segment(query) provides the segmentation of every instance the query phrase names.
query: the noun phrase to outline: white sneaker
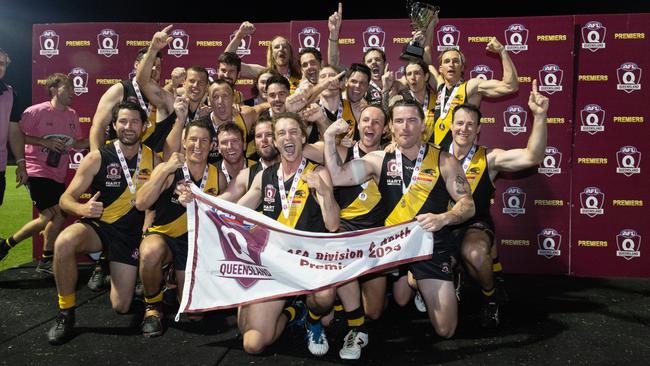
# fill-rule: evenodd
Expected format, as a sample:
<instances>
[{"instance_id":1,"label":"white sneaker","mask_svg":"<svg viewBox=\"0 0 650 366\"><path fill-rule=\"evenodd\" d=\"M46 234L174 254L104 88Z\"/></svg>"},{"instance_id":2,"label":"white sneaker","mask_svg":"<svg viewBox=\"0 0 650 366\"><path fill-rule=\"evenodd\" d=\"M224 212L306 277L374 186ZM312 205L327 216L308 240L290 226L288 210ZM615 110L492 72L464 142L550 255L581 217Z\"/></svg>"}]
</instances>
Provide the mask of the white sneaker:
<instances>
[{"instance_id":1,"label":"white sneaker","mask_svg":"<svg viewBox=\"0 0 650 366\"><path fill-rule=\"evenodd\" d=\"M414 302L415 306L419 312L426 313L427 311L426 305L419 291L417 291L415 296L414 298Z\"/></svg>"},{"instance_id":2,"label":"white sneaker","mask_svg":"<svg viewBox=\"0 0 650 366\"><path fill-rule=\"evenodd\" d=\"M308 348L311 353L315 356L322 356L326 354L329 350L329 346L324 329L320 321L313 323L305 322L307 334L306 335L308 342Z\"/></svg>"},{"instance_id":3,"label":"white sneaker","mask_svg":"<svg viewBox=\"0 0 650 366\"><path fill-rule=\"evenodd\" d=\"M364 332L355 329L351 329L347 334L344 339L344 343L339 353L341 359L350 360L356 360L360 358L361 354L361 349L368 344L368 334Z\"/></svg>"}]
</instances>

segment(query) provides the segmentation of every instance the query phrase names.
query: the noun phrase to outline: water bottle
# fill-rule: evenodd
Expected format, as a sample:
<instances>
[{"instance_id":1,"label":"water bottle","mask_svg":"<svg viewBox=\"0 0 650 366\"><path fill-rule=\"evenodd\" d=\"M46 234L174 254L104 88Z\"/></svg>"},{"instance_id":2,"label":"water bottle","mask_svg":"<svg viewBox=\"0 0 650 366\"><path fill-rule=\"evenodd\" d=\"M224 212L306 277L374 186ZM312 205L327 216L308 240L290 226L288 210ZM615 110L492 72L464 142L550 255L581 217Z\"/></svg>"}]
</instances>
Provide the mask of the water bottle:
<instances>
[{"instance_id":1,"label":"water bottle","mask_svg":"<svg viewBox=\"0 0 650 366\"><path fill-rule=\"evenodd\" d=\"M58 167L60 160L61 157L61 153L55 150L49 150L47 157L46 164L47 166L54 167Z\"/></svg>"}]
</instances>

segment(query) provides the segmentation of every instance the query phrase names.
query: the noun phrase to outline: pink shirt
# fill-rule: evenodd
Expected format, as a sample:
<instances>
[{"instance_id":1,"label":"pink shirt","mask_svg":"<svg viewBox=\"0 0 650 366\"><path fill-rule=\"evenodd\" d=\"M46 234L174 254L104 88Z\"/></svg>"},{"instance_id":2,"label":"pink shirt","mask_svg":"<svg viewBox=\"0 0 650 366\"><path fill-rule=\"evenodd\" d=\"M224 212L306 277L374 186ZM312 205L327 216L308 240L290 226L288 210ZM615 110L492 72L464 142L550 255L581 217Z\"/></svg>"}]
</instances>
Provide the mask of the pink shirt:
<instances>
[{"instance_id":1,"label":"pink shirt","mask_svg":"<svg viewBox=\"0 0 650 366\"><path fill-rule=\"evenodd\" d=\"M20 128L25 135L44 138L61 138L67 145L71 145L74 141L83 138L77 113L72 109L67 107L65 111L58 111L51 105L50 100L42 103L34 105L25 110L20 121ZM27 172L30 177L41 177L51 179L64 184L69 162L67 151L62 152L58 167L50 167L46 163L49 150L43 146L37 145L25 144L25 150L26 168Z\"/></svg>"}]
</instances>

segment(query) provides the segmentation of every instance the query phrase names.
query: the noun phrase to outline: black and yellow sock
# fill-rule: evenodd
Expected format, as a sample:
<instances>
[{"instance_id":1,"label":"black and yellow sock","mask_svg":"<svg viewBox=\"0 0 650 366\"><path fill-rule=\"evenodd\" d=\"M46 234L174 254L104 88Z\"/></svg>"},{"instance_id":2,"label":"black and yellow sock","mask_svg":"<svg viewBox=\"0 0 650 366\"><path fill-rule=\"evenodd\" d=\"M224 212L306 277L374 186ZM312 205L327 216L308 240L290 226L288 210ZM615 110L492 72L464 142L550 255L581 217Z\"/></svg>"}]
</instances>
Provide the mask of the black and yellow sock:
<instances>
[{"instance_id":1,"label":"black and yellow sock","mask_svg":"<svg viewBox=\"0 0 650 366\"><path fill-rule=\"evenodd\" d=\"M74 293L69 295L64 295L58 294L58 298L59 308L62 311L73 309L76 303L76 294Z\"/></svg>"},{"instance_id":2,"label":"black and yellow sock","mask_svg":"<svg viewBox=\"0 0 650 366\"><path fill-rule=\"evenodd\" d=\"M365 314L363 309L360 305L359 307L352 311L345 313L348 327L351 328L363 328L365 324Z\"/></svg>"},{"instance_id":3,"label":"black and yellow sock","mask_svg":"<svg viewBox=\"0 0 650 366\"><path fill-rule=\"evenodd\" d=\"M151 296L145 295L145 303L149 305L150 304L155 304L159 303L163 301L163 295L162 291L159 291L159 292Z\"/></svg>"},{"instance_id":4,"label":"black and yellow sock","mask_svg":"<svg viewBox=\"0 0 650 366\"><path fill-rule=\"evenodd\" d=\"M319 321L321 317L321 315L317 315L311 312L311 310L308 310L308 315L306 318L309 323L313 324Z\"/></svg>"},{"instance_id":5,"label":"black and yellow sock","mask_svg":"<svg viewBox=\"0 0 650 366\"><path fill-rule=\"evenodd\" d=\"M14 247L14 246L18 244L13 238L13 236L12 236L8 238L3 242L3 244L6 249L10 249Z\"/></svg>"},{"instance_id":6,"label":"black and yellow sock","mask_svg":"<svg viewBox=\"0 0 650 366\"><path fill-rule=\"evenodd\" d=\"M297 312L296 308L292 305L291 305L284 308L282 313L287 317L289 322L291 322L295 320Z\"/></svg>"},{"instance_id":7,"label":"black and yellow sock","mask_svg":"<svg viewBox=\"0 0 650 366\"><path fill-rule=\"evenodd\" d=\"M43 261L44 260L52 260L53 258L53 250L44 250L41 257Z\"/></svg>"},{"instance_id":8,"label":"black and yellow sock","mask_svg":"<svg viewBox=\"0 0 650 366\"><path fill-rule=\"evenodd\" d=\"M484 289L481 290L483 295L484 295L485 299L487 300L491 299L493 295L494 295L496 291L495 292L495 287L492 287L492 288L488 290Z\"/></svg>"},{"instance_id":9,"label":"black and yellow sock","mask_svg":"<svg viewBox=\"0 0 650 366\"><path fill-rule=\"evenodd\" d=\"M335 312L343 312L344 310L343 306L340 300L340 299L337 298L334 304L333 308Z\"/></svg>"}]
</instances>

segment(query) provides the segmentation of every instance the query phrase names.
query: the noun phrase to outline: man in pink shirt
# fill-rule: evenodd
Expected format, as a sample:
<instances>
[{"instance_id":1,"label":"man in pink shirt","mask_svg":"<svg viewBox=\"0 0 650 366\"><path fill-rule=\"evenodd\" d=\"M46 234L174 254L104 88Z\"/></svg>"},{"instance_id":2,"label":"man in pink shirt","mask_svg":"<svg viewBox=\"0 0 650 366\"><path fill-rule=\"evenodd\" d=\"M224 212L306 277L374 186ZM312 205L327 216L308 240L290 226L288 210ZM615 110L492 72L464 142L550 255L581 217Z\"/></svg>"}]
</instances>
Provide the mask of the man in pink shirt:
<instances>
[{"instance_id":1,"label":"man in pink shirt","mask_svg":"<svg viewBox=\"0 0 650 366\"><path fill-rule=\"evenodd\" d=\"M14 89L3 81L7 69L11 61L10 57L4 50L0 49L0 206L3 203L4 193L6 185L5 174L7 163L7 141L10 134L10 129L17 128L17 123L20 118L20 113L16 105L16 97ZM21 179L26 176L24 159L22 159L22 150L18 154L13 150L17 167L16 174L18 183L23 183ZM13 142L11 140L13 149Z\"/></svg>"},{"instance_id":2,"label":"man in pink shirt","mask_svg":"<svg viewBox=\"0 0 650 366\"><path fill-rule=\"evenodd\" d=\"M42 231L44 243L43 256L36 271L52 274L51 266L53 254L53 244L64 223L65 217L58 205L60 196L64 192L68 161L65 153L67 148L71 147L79 149L88 147L88 140L83 138L77 114L70 106L73 99L73 88L72 81L67 75L56 73L49 76L45 84L50 96L51 100L27 108L21 117L20 130L24 136L24 156L28 178L27 183L31 198L39 212L39 216L26 224L14 234L0 243L0 260L6 256L10 249L25 239Z\"/></svg>"}]
</instances>

